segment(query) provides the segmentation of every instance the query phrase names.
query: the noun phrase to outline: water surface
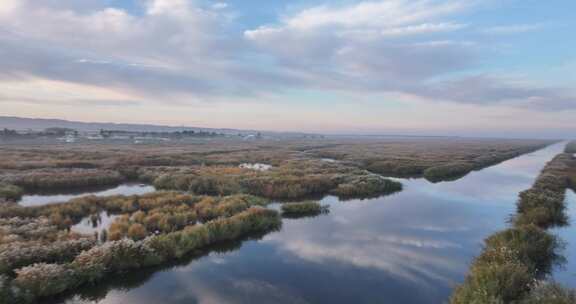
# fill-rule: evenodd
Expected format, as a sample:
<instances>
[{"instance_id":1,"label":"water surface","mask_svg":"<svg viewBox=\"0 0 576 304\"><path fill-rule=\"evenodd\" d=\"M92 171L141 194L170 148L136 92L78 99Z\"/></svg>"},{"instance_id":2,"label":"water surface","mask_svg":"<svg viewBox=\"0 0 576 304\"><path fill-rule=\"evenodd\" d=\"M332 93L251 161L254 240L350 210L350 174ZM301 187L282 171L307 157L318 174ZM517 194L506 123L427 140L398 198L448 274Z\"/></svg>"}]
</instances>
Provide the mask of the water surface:
<instances>
[{"instance_id":1,"label":"water surface","mask_svg":"<svg viewBox=\"0 0 576 304\"><path fill-rule=\"evenodd\" d=\"M88 216L84 218L78 223L72 226L70 231L76 232L81 234L92 235L97 232L98 233L102 232L102 230L107 230L114 221L119 215L108 214L105 210L104 212L100 212L97 216L93 217L94 216Z\"/></svg>"},{"instance_id":2,"label":"water surface","mask_svg":"<svg viewBox=\"0 0 576 304\"><path fill-rule=\"evenodd\" d=\"M462 281L474 256L480 252L483 238L505 227L507 218L515 212L515 204L518 193L530 186L546 162L563 149L563 144L557 144L542 150L513 159L483 170L471 173L457 181L432 184L423 179L403 179L404 191L390 196L374 199L340 202L336 197L325 197L321 204L330 204L330 213L315 218L285 219L282 230L266 235L263 239L243 242L241 248L225 253L214 253L158 271L146 271L127 275L67 298L64 303L139 304L166 303L170 304L209 303L441 303L447 300L453 287Z\"/></svg>"},{"instance_id":3,"label":"water surface","mask_svg":"<svg viewBox=\"0 0 576 304\"><path fill-rule=\"evenodd\" d=\"M136 195L143 194L155 191L154 187L150 185L131 183L127 183L116 186L74 190L63 193L37 194L30 194L24 195L18 203L23 206L39 206L54 203L65 202L70 200L76 198L88 195L106 196L115 195Z\"/></svg>"},{"instance_id":4,"label":"water surface","mask_svg":"<svg viewBox=\"0 0 576 304\"><path fill-rule=\"evenodd\" d=\"M569 190L566 196L567 212L569 216L569 221L570 225L565 227L559 228L553 230L560 238L561 240L565 241L566 247L563 253L567 261L564 267L557 269L553 274L553 279L573 288L576 288L576 194L571 190Z\"/></svg>"}]
</instances>

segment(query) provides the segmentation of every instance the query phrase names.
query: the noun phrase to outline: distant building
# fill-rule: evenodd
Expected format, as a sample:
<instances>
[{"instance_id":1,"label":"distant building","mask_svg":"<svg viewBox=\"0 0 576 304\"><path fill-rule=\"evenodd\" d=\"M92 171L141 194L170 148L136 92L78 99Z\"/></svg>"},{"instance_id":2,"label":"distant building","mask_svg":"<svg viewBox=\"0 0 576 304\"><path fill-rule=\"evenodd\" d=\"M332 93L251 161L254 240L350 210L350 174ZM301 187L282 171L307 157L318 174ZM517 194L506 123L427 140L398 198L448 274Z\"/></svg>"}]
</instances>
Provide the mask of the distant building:
<instances>
[{"instance_id":1,"label":"distant building","mask_svg":"<svg viewBox=\"0 0 576 304\"><path fill-rule=\"evenodd\" d=\"M267 171L271 169L272 167L271 165L259 163L244 163L240 165L239 164L239 168L248 169L259 171Z\"/></svg>"},{"instance_id":2,"label":"distant building","mask_svg":"<svg viewBox=\"0 0 576 304\"><path fill-rule=\"evenodd\" d=\"M73 143L77 142L77 137L73 134L68 134L63 137L59 138L58 139L58 140L66 143Z\"/></svg>"}]
</instances>

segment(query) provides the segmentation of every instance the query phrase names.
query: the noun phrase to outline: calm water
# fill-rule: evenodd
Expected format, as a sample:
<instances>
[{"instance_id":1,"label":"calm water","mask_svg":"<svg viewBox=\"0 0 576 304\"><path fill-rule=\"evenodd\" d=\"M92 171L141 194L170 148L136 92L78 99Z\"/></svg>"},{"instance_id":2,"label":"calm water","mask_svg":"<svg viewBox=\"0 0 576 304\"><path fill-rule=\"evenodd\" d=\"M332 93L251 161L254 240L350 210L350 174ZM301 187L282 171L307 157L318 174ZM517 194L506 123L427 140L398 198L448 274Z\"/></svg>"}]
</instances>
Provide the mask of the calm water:
<instances>
[{"instance_id":1,"label":"calm water","mask_svg":"<svg viewBox=\"0 0 576 304\"><path fill-rule=\"evenodd\" d=\"M83 218L80 222L76 224L71 227L71 231L79 233L88 235L92 235L96 232L100 233L103 230L107 230L114 221L119 215L113 215L106 212L101 212L98 217L94 222L90 216Z\"/></svg>"},{"instance_id":2,"label":"calm water","mask_svg":"<svg viewBox=\"0 0 576 304\"><path fill-rule=\"evenodd\" d=\"M38 194L24 195L18 203L23 206L38 206L52 203L65 202L69 200L83 196L90 195L106 196L115 195L132 195L143 194L155 191L153 186L141 184L121 184L121 185L104 188L93 189L88 191L85 190L65 193Z\"/></svg>"},{"instance_id":3,"label":"calm water","mask_svg":"<svg viewBox=\"0 0 576 304\"><path fill-rule=\"evenodd\" d=\"M567 262L562 269L558 269L553 275L554 279L558 281L573 287L576 287L576 194L572 191L568 191L566 200L568 208L568 212L570 220L570 225L566 227L555 229L556 234L562 239L567 242L564 254L567 260Z\"/></svg>"},{"instance_id":4,"label":"calm water","mask_svg":"<svg viewBox=\"0 0 576 304\"><path fill-rule=\"evenodd\" d=\"M395 195L376 199L340 202L334 197L323 198L323 203L331 206L330 214L313 218L285 220L282 230L267 235L262 239L243 242L240 248L224 253L214 253L158 271L147 271L126 275L66 299L64 303L139 304L166 303L170 304L209 303L442 303L447 299L454 285L462 280L473 257L480 252L482 239L491 233L504 227L507 219L514 211L518 192L529 187L545 163L562 150L563 146L559 144L468 175L458 181L434 184L421 179L403 180L405 190ZM558 274L559 281L574 283L568 270ZM576 262L576 248L571 248L570 259ZM563 234L576 236L573 231L565 230ZM572 205L572 217L576 217L576 211Z\"/></svg>"}]
</instances>

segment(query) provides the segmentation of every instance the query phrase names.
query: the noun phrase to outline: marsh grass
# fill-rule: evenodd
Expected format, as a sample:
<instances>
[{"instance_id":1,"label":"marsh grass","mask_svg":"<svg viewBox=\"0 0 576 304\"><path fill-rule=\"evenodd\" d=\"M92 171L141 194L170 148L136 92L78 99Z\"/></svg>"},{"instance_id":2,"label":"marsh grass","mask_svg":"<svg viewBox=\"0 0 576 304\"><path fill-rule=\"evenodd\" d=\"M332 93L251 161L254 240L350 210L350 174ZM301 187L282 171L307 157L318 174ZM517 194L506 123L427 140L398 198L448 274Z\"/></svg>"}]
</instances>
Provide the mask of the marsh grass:
<instances>
[{"instance_id":1,"label":"marsh grass","mask_svg":"<svg viewBox=\"0 0 576 304\"><path fill-rule=\"evenodd\" d=\"M318 160L305 160L303 161L288 161L279 166L267 171L257 171L232 167L210 167L185 170L164 173L154 180L154 184L157 189L188 191L198 194L215 195L227 195L235 193L245 193L273 199L286 200L295 200L332 194L343 198L350 197L365 198L388 194L401 190L401 183L380 177L360 169L339 164L322 162Z\"/></svg>"},{"instance_id":2,"label":"marsh grass","mask_svg":"<svg viewBox=\"0 0 576 304\"><path fill-rule=\"evenodd\" d=\"M22 173L14 174L5 178L9 182L22 188L28 191L38 191L47 190L66 189L88 187L120 184L125 179L119 172L111 170L91 169L44 169L42 170L36 170Z\"/></svg>"},{"instance_id":3,"label":"marsh grass","mask_svg":"<svg viewBox=\"0 0 576 304\"><path fill-rule=\"evenodd\" d=\"M338 196L341 200L358 199L373 198L384 195L387 195L402 191L403 187L401 183L390 179L383 178L377 175L372 174L365 176L359 176L349 179L345 182L341 183L334 189L330 193Z\"/></svg>"},{"instance_id":4,"label":"marsh grass","mask_svg":"<svg viewBox=\"0 0 576 304\"><path fill-rule=\"evenodd\" d=\"M520 155L538 150L554 142L555 141L519 140L477 140L457 139L413 140L399 139L387 141L366 141L358 140L345 144L317 148L310 151L320 157L333 158L344 162L353 163L365 169L385 176L398 177L424 177L433 182L452 180L459 178L474 170L479 170L486 167L491 166Z\"/></svg>"},{"instance_id":5,"label":"marsh grass","mask_svg":"<svg viewBox=\"0 0 576 304\"><path fill-rule=\"evenodd\" d=\"M329 205L322 205L316 201L306 201L304 202L285 203L281 205L282 215L284 217L290 218L309 217L327 213L329 212Z\"/></svg>"},{"instance_id":6,"label":"marsh grass","mask_svg":"<svg viewBox=\"0 0 576 304\"><path fill-rule=\"evenodd\" d=\"M458 179L464 176L470 172L475 169L474 163L466 162L457 162L453 163L431 167L427 169L423 172L423 176L429 181L433 182L437 182L449 180Z\"/></svg>"},{"instance_id":7,"label":"marsh grass","mask_svg":"<svg viewBox=\"0 0 576 304\"><path fill-rule=\"evenodd\" d=\"M228 218L219 218L200 226L190 226L180 231L148 237L140 241L125 239L108 242L94 247L81 253L68 263L58 264L41 263L28 266L15 270L16 276L11 283L12 288L7 288L6 298L19 298L29 300L52 296L85 284L97 282L109 275L121 272L159 265L185 256L195 251L200 251L208 246L231 240L236 240L251 233L264 232L280 228L281 220L277 212L259 207L252 207ZM20 291L15 293L16 288Z\"/></svg>"},{"instance_id":8,"label":"marsh grass","mask_svg":"<svg viewBox=\"0 0 576 304\"><path fill-rule=\"evenodd\" d=\"M571 304L576 303L576 292L573 290L565 288L559 284L554 282L539 282L532 290L528 296L520 304Z\"/></svg>"},{"instance_id":9,"label":"marsh grass","mask_svg":"<svg viewBox=\"0 0 576 304\"><path fill-rule=\"evenodd\" d=\"M17 201L21 198L23 194L23 190L19 187L15 185L3 183L0 182L0 203L2 200L11 201Z\"/></svg>"},{"instance_id":10,"label":"marsh grass","mask_svg":"<svg viewBox=\"0 0 576 304\"><path fill-rule=\"evenodd\" d=\"M571 141L566 145L565 150L566 153L570 153L572 154L576 153L576 140L572 141Z\"/></svg>"}]
</instances>

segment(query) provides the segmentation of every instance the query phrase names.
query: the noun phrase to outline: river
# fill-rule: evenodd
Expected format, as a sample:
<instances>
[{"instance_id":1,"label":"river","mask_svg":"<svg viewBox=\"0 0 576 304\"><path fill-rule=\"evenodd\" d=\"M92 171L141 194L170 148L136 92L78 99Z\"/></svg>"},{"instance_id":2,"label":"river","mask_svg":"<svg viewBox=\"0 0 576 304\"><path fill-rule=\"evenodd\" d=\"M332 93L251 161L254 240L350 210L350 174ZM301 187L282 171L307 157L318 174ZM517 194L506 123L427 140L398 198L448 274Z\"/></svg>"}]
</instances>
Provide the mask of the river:
<instances>
[{"instance_id":1,"label":"river","mask_svg":"<svg viewBox=\"0 0 576 304\"><path fill-rule=\"evenodd\" d=\"M135 183L128 183L126 184L121 184L116 186L104 187L93 187L89 189L78 190L63 192L28 194L24 195L17 203L26 207L37 206L70 201L69 200L80 197L90 195L102 196L121 195L139 195L155 191L154 186Z\"/></svg>"}]
</instances>

